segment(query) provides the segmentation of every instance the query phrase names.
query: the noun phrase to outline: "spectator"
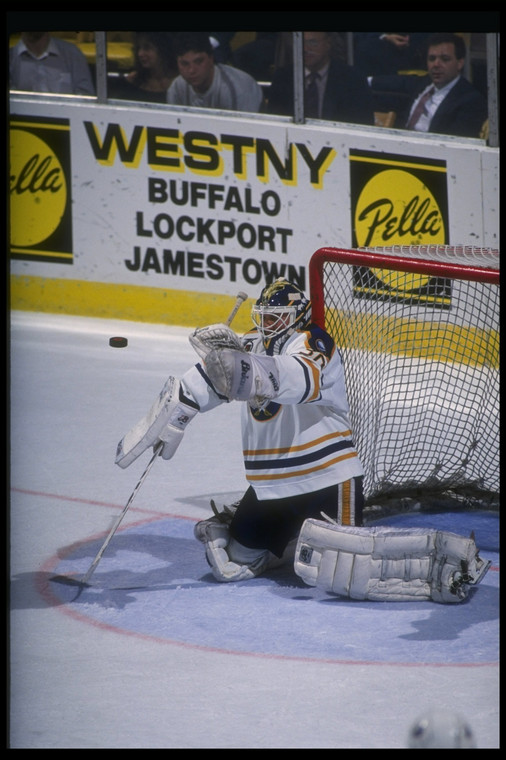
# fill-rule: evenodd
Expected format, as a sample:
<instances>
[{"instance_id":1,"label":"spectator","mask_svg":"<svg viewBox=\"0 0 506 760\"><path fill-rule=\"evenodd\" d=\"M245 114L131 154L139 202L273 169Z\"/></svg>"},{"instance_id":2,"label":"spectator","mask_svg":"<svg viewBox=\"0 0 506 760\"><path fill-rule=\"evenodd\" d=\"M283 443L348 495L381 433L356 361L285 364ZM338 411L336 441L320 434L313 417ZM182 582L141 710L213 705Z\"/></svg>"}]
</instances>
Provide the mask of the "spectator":
<instances>
[{"instance_id":1,"label":"spectator","mask_svg":"<svg viewBox=\"0 0 506 760\"><path fill-rule=\"evenodd\" d=\"M22 32L19 42L10 49L10 89L37 92L82 95L95 95L95 90L90 69L84 55L76 45L53 36L49 32L41 31Z\"/></svg>"},{"instance_id":2,"label":"spectator","mask_svg":"<svg viewBox=\"0 0 506 760\"><path fill-rule=\"evenodd\" d=\"M425 47L428 35L424 33L382 33L353 33L354 57L354 67L366 76L394 75L400 73L406 73L411 70L425 70Z\"/></svg>"},{"instance_id":3,"label":"spectator","mask_svg":"<svg viewBox=\"0 0 506 760\"><path fill-rule=\"evenodd\" d=\"M398 115L397 123L404 124L406 129L422 132L433 132L443 134L478 138L487 116L487 102L478 90L462 76L466 52L464 40L460 35L449 33L438 33L430 37L427 43L427 77L401 75L389 77L373 77L370 83L373 90L380 90L384 93L389 91L406 96L408 105Z\"/></svg>"},{"instance_id":4,"label":"spectator","mask_svg":"<svg viewBox=\"0 0 506 760\"><path fill-rule=\"evenodd\" d=\"M366 78L332 54L332 40L329 32L304 32L303 39L306 88L305 99L305 117L361 124L374 125L374 117L371 94ZM268 113L283 115L293 115L293 66L289 65L278 69L274 73L268 95Z\"/></svg>"},{"instance_id":5,"label":"spectator","mask_svg":"<svg viewBox=\"0 0 506 760\"><path fill-rule=\"evenodd\" d=\"M109 89L109 95L113 97L152 102L166 103L168 89L177 74L177 67L174 53L172 36L165 32L142 32L136 34L134 46L135 52L135 66L134 70L113 80Z\"/></svg>"},{"instance_id":6,"label":"spectator","mask_svg":"<svg viewBox=\"0 0 506 760\"><path fill-rule=\"evenodd\" d=\"M204 107L237 111L252 112L260 111L263 101L263 91L250 75L229 65L215 62L211 41L206 33L189 33L178 35L175 45L176 58L179 74L172 83L167 93L167 103L174 105Z\"/></svg>"}]
</instances>

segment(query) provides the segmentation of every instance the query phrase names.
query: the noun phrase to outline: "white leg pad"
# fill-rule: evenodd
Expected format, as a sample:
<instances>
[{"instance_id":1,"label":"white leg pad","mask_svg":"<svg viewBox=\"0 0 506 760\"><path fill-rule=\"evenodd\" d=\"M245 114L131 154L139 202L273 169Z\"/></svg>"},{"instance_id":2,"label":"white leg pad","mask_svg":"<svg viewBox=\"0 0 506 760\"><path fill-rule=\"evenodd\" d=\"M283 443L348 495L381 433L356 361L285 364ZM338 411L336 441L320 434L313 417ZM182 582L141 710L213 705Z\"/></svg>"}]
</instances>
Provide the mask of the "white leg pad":
<instances>
[{"instance_id":1,"label":"white leg pad","mask_svg":"<svg viewBox=\"0 0 506 760\"><path fill-rule=\"evenodd\" d=\"M419 529L403 529L383 527L367 528L343 526L310 519L305 521L298 539L294 563L295 571L307 584L341 596L362 600L389 601L402 601L431 600L443 603L458 603L468 596L470 586L481 582L491 563L480 558L473 538L467 538L443 531Z\"/></svg>"},{"instance_id":2,"label":"white leg pad","mask_svg":"<svg viewBox=\"0 0 506 760\"><path fill-rule=\"evenodd\" d=\"M219 522L215 517L197 524L195 528L195 535L205 546L206 558L216 580L223 582L229 582L253 579L256 574L249 564L244 564L231 560L227 550L230 540L229 525Z\"/></svg>"},{"instance_id":3,"label":"white leg pad","mask_svg":"<svg viewBox=\"0 0 506 760\"><path fill-rule=\"evenodd\" d=\"M206 558L216 580L220 582L231 582L249 580L256 577L267 570L293 561L295 543L289 546L281 559L277 557L267 550L252 549L244 546L230 537L229 530L229 525L222 522L216 516L207 520L197 523L194 530L195 537L205 545Z\"/></svg>"}]
</instances>

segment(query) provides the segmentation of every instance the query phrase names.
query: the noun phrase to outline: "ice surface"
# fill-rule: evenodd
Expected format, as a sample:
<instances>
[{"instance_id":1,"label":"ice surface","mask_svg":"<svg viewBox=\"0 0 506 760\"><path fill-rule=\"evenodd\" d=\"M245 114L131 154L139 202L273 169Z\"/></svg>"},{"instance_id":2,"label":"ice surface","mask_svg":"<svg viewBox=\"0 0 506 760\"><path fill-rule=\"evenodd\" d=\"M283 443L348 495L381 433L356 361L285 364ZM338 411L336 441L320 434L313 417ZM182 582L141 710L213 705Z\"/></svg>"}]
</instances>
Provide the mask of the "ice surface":
<instances>
[{"instance_id":1,"label":"ice surface","mask_svg":"<svg viewBox=\"0 0 506 760\"><path fill-rule=\"evenodd\" d=\"M52 583L54 572L84 575L148 463L149 453L123 471L113 463L117 442L146 412L170 374L178 376L197 359L187 339L189 329L124 322L13 312L10 351L10 559L11 581L10 650L10 748L405 748L410 725L421 712L430 707L462 713L473 728L479 748L499 748L498 621L499 553L497 515L404 515L398 524L429 524L464 533L474 528L482 556L492 560L492 568L471 598L461 605L362 603L336 599L308 587L287 569L240 584L216 584L208 571L201 546L192 536L194 522L210 515L209 498L228 503L244 491L238 404L228 404L192 421L173 461L157 460L92 577L92 586L77 596L76 588ZM127 348L110 348L109 336L127 336Z\"/></svg>"}]
</instances>

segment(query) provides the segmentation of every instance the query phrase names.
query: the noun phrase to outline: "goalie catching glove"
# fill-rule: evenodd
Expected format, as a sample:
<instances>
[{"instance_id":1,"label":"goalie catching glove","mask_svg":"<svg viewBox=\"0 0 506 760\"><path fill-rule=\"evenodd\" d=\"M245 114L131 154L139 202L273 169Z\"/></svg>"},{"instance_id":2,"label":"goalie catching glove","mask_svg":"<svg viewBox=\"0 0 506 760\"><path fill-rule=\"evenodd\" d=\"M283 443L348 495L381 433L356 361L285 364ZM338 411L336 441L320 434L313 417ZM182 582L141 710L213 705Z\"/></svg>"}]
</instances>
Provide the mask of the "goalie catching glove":
<instances>
[{"instance_id":1,"label":"goalie catching glove","mask_svg":"<svg viewBox=\"0 0 506 760\"><path fill-rule=\"evenodd\" d=\"M126 468L150 447L156 446L159 441L163 441L164 445L161 451L161 456L166 460L172 457L180 444L186 427L199 410L198 404L187 394L179 381L171 375L168 379L147 415L136 424L122 439L118 444L115 462L122 468Z\"/></svg>"},{"instance_id":2,"label":"goalie catching glove","mask_svg":"<svg viewBox=\"0 0 506 760\"><path fill-rule=\"evenodd\" d=\"M242 343L240 339L232 329L223 323L219 323L201 328L197 328L189 337L189 341L199 356L205 360L210 351L228 348L233 350L244 351Z\"/></svg>"},{"instance_id":3,"label":"goalie catching glove","mask_svg":"<svg viewBox=\"0 0 506 760\"><path fill-rule=\"evenodd\" d=\"M215 389L221 394L230 400L250 401L253 406L260 407L266 402L276 397L279 391L279 374L275 360L271 357L254 355L241 351L226 349L210 351L204 361L207 374Z\"/></svg>"},{"instance_id":4,"label":"goalie catching glove","mask_svg":"<svg viewBox=\"0 0 506 760\"><path fill-rule=\"evenodd\" d=\"M296 573L307 584L338 595L358 600L391 601L433 601L443 603L457 603L466 599L472 586L481 582L491 563L480 558L473 536L465 538L451 532L410 528L374 527L370 528L344 526L308 518L303 524L297 544L294 567Z\"/></svg>"}]
</instances>

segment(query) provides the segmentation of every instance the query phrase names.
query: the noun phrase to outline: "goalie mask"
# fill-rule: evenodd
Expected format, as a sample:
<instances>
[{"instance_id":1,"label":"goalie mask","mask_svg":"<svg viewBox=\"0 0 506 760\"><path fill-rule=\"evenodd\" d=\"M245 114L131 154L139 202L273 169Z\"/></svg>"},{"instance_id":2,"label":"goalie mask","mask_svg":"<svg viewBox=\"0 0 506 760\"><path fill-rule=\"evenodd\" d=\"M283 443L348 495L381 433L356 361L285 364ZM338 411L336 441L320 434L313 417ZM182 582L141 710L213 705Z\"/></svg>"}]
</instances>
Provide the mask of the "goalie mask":
<instances>
[{"instance_id":1,"label":"goalie mask","mask_svg":"<svg viewBox=\"0 0 506 760\"><path fill-rule=\"evenodd\" d=\"M252 319L262 337L265 347L274 339L278 340L282 335L286 340L296 329L303 329L311 322L311 303L299 287L282 278L278 279L263 289L259 298L252 309Z\"/></svg>"}]
</instances>

